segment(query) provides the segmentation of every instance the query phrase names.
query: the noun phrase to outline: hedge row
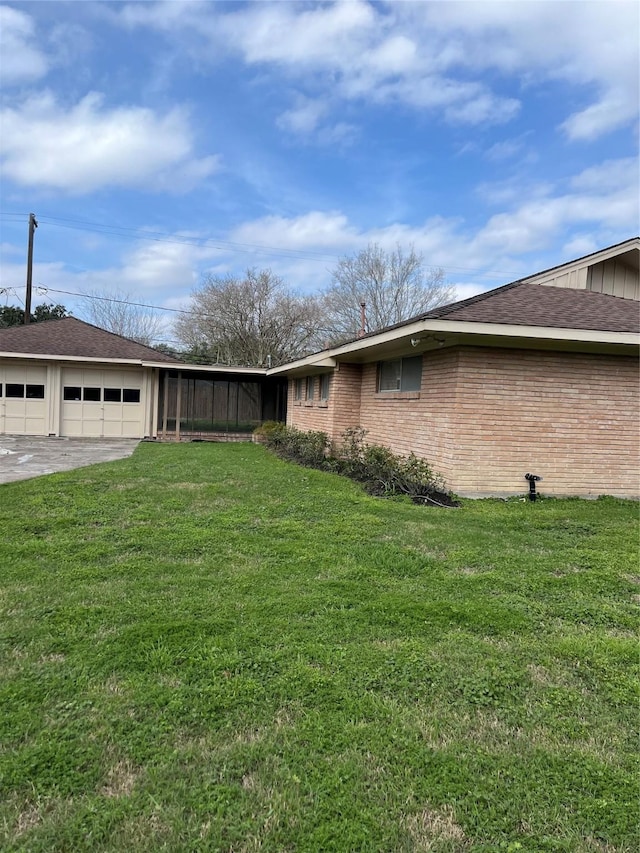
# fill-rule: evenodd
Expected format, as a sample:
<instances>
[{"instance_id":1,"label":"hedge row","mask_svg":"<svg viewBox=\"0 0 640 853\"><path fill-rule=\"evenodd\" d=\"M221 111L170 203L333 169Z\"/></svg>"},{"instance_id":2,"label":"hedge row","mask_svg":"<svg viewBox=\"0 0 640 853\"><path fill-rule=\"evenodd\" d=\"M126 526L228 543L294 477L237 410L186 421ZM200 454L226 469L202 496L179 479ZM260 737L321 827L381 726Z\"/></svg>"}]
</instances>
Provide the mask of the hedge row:
<instances>
[{"instance_id":1,"label":"hedge row","mask_svg":"<svg viewBox=\"0 0 640 853\"><path fill-rule=\"evenodd\" d=\"M381 496L408 495L414 502L445 506L459 506L454 496L446 492L443 478L433 471L429 463L412 453L406 457L396 455L386 446L365 443L366 431L359 427L347 429L342 435L342 443L335 454L331 452L331 444L326 433L319 431L303 431L278 422L265 422L257 431L268 448L282 458L305 466L340 474L361 483L370 494Z\"/></svg>"}]
</instances>

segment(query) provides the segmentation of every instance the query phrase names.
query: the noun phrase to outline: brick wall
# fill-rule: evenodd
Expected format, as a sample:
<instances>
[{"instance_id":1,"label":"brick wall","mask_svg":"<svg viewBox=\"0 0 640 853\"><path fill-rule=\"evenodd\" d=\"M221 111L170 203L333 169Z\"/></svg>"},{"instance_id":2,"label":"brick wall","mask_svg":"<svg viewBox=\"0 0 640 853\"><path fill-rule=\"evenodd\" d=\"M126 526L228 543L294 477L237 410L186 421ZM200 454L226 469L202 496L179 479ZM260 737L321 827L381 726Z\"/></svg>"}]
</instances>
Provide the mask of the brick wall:
<instances>
[{"instance_id":1,"label":"brick wall","mask_svg":"<svg viewBox=\"0 0 640 853\"><path fill-rule=\"evenodd\" d=\"M633 498L640 495L639 471L640 467L638 421L639 410L638 363L635 358L585 354L464 348L459 351L459 371L456 399L456 445L454 449L451 487L462 494L515 494L526 490L525 473L530 472L544 477L538 489L545 494L595 496L603 493Z\"/></svg>"},{"instance_id":2,"label":"brick wall","mask_svg":"<svg viewBox=\"0 0 640 853\"><path fill-rule=\"evenodd\" d=\"M319 376L314 378L314 400L295 400L295 380L290 379L288 384L287 423L302 430L320 430L326 432L332 441L338 441L341 433L348 427L358 425L360 416L361 365L351 365L342 363L331 373L328 400L324 401L319 400ZM303 392L305 387L303 380Z\"/></svg>"},{"instance_id":3,"label":"brick wall","mask_svg":"<svg viewBox=\"0 0 640 853\"><path fill-rule=\"evenodd\" d=\"M596 496L600 494L640 497L638 362L634 357L464 347L425 353L420 392L377 393L377 365L341 365L332 377L328 407L295 405L290 381L289 422L302 429L323 429L336 441L347 426L362 425L368 432L367 441L387 445L400 454L414 453L428 460L455 492L470 496L523 494L529 488L523 476L527 471L544 477L539 487L542 494Z\"/></svg>"},{"instance_id":4,"label":"brick wall","mask_svg":"<svg viewBox=\"0 0 640 853\"><path fill-rule=\"evenodd\" d=\"M439 473L443 475L449 485L454 474L452 449L455 435L455 400L458 369L458 351L451 349L426 354L423 358L422 380L420 392L377 392L377 364L366 364L363 369L361 407L361 424L368 432L366 440L371 443L383 444L390 447L396 454L407 455L411 452L428 460Z\"/></svg>"}]
</instances>

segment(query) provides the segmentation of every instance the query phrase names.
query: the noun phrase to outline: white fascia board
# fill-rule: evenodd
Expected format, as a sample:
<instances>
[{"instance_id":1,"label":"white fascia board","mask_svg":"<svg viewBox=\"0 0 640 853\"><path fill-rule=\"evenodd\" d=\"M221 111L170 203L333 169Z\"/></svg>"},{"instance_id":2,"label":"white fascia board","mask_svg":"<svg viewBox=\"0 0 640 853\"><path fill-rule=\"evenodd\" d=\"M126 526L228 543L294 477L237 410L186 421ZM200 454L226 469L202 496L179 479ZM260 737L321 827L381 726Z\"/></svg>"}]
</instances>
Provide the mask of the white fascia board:
<instances>
[{"instance_id":1,"label":"white fascia board","mask_svg":"<svg viewBox=\"0 0 640 853\"><path fill-rule=\"evenodd\" d=\"M520 281L533 283L546 280L582 268L593 266L604 261L623 255L634 249L640 250L640 238L636 237L614 247L610 247L537 273L530 276L525 277Z\"/></svg>"},{"instance_id":2,"label":"white fascia board","mask_svg":"<svg viewBox=\"0 0 640 853\"><path fill-rule=\"evenodd\" d=\"M263 368L233 367L218 365L204 365L168 362L139 359L126 359L100 358L85 356L73 356L46 354L12 352L0 352L0 359L8 359L55 362L62 362L116 365L125 365L149 368L160 368L190 372L231 373L235 373L243 375L266 376L268 371Z\"/></svg>"},{"instance_id":3,"label":"white fascia board","mask_svg":"<svg viewBox=\"0 0 640 853\"><path fill-rule=\"evenodd\" d=\"M71 356L47 354L19 353L20 352L0 352L0 359L7 358L24 360L57 361L80 363L104 364L141 366L146 366L140 359L129 359L99 358L84 356Z\"/></svg>"},{"instance_id":4,"label":"white fascia board","mask_svg":"<svg viewBox=\"0 0 640 853\"><path fill-rule=\"evenodd\" d=\"M567 342L617 344L640 346L640 334L625 332L605 332L601 331L550 327L511 325L440 319L430 319L418 321L315 354L268 371L269 375L281 373L285 374L303 369L322 366L334 366L337 359L342 356L359 353L365 355L367 350L372 350L372 361L376 348L382 345L416 337L427 334L454 334L468 337L470 344L475 336L503 338L517 338L529 340L548 340L560 342Z\"/></svg>"},{"instance_id":5,"label":"white fascia board","mask_svg":"<svg viewBox=\"0 0 640 853\"><path fill-rule=\"evenodd\" d=\"M290 372L308 367L312 367L318 369L324 368L329 369L335 368L337 364L337 358L333 355L327 355L328 352L338 355L338 349L327 351L323 351L289 363L271 369L267 371L269 376L281 374L287 374Z\"/></svg>"},{"instance_id":6,"label":"white fascia board","mask_svg":"<svg viewBox=\"0 0 640 853\"><path fill-rule=\"evenodd\" d=\"M175 363L161 362L143 361L142 365L146 367L162 368L174 371L189 372L226 373L251 376L266 376L268 372L266 368L235 367L220 365L204 365L188 363Z\"/></svg>"},{"instance_id":7,"label":"white fascia board","mask_svg":"<svg viewBox=\"0 0 640 853\"><path fill-rule=\"evenodd\" d=\"M429 322L429 328L424 331L444 333L448 331L458 334L476 335L480 334L501 337L571 341L590 343L605 343L633 345L640 345L640 335L632 332L619 332L566 328L499 324L459 321L434 320Z\"/></svg>"}]
</instances>

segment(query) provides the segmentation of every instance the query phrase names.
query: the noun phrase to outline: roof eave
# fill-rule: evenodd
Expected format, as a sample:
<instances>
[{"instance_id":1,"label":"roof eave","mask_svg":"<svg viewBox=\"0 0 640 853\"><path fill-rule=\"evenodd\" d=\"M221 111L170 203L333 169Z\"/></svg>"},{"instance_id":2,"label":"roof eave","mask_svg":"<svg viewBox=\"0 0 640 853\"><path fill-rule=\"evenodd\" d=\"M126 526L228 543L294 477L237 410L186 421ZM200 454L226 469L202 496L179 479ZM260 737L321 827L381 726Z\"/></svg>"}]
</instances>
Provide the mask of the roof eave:
<instances>
[{"instance_id":1,"label":"roof eave","mask_svg":"<svg viewBox=\"0 0 640 853\"><path fill-rule=\"evenodd\" d=\"M74 356L44 353L24 353L12 351L10 352L0 352L0 358L9 358L27 360L66 361L70 362L121 364L136 366L140 366L146 363L141 359L130 359L84 356ZM159 362L153 366L167 366L174 363L169 362Z\"/></svg>"},{"instance_id":2,"label":"roof eave","mask_svg":"<svg viewBox=\"0 0 640 853\"><path fill-rule=\"evenodd\" d=\"M173 363L169 362L161 362L143 361L142 366L148 367L168 369L172 371L210 373L214 374L231 373L250 376L266 376L268 372L266 368L258 368L238 366L220 365L209 365L193 363L177 362Z\"/></svg>"},{"instance_id":3,"label":"roof eave","mask_svg":"<svg viewBox=\"0 0 640 853\"><path fill-rule=\"evenodd\" d=\"M617 344L629 346L640 346L640 335L633 332L621 332L537 326L527 326L519 325L431 319L418 321L340 346L314 354L268 371L268 375L288 374L305 368L332 367L342 357L350 355L365 355L369 350L373 361L376 349L397 341L414 338L426 334L450 334L469 338L469 342L478 337L509 338L518 338L530 340L603 344Z\"/></svg>"}]
</instances>

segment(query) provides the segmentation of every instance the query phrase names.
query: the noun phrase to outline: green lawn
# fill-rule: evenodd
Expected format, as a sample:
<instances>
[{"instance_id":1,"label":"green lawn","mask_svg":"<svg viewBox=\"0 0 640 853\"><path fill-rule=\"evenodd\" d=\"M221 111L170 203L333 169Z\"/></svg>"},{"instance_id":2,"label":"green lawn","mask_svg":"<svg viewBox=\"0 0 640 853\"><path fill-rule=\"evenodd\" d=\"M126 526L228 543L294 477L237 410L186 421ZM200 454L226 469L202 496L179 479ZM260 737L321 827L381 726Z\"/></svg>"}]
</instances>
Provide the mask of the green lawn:
<instances>
[{"instance_id":1,"label":"green lawn","mask_svg":"<svg viewBox=\"0 0 640 853\"><path fill-rule=\"evenodd\" d=\"M433 851L636 851L638 823L637 696L638 505L621 501L465 502L461 509L440 510L366 496L353 482L281 462L255 444L141 445L131 459L0 487L0 634L0 847L6 851Z\"/></svg>"}]
</instances>

